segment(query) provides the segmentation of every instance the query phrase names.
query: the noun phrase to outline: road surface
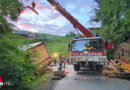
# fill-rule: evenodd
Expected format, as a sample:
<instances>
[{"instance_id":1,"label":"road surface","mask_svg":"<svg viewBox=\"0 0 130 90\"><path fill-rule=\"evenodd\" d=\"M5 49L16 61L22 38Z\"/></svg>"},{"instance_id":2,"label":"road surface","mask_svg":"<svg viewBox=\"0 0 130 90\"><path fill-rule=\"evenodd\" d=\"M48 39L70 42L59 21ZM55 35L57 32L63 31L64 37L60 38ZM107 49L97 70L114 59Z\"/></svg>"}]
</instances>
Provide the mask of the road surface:
<instances>
[{"instance_id":1,"label":"road surface","mask_svg":"<svg viewBox=\"0 0 130 90\"><path fill-rule=\"evenodd\" d=\"M65 77L60 80L55 80L51 81L55 84L53 84L53 89L51 90L130 90L130 81L128 80L123 79L111 78L105 77L101 75L103 74L96 72L98 73L92 72L88 72L84 71L78 72L78 73L73 70L73 66L72 65L68 65L66 68L66 70L69 70L69 74Z\"/></svg>"}]
</instances>

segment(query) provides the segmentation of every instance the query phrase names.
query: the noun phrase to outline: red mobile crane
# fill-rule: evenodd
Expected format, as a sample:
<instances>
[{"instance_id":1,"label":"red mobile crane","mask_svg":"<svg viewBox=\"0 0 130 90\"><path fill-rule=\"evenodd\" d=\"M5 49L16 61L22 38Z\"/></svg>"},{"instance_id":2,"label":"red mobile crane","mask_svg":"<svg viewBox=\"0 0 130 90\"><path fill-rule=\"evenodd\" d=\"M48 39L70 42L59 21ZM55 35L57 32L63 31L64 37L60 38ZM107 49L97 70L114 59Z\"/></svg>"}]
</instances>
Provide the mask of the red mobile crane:
<instances>
[{"instance_id":1,"label":"red mobile crane","mask_svg":"<svg viewBox=\"0 0 130 90\"><path fill-rule=\"evenodd\" d=\"M82 68L88 68L94 70L100 70L103 66L105 63L106 58L105 51L105 45L103 39L99 37L93 37L92 33L81 24L79 23L77 19L76 19L65 10L59 3L54 0L47 0L53 7L63 15L66 19L70 21L70 22L74 27L74 28L79 30L88 38L83 38L72 40L70 47L71 48L70 57L71 61L73 62L74 68L75 71L79 71Z\"/></svg>"},{"instance_id":2,"label":"red mobile crane","mask_svg":"<svg viewBox=\"0 0 130 90\"><path fill-rule=\"evenodd\" d=\"M66 18L67 18L74 27L75 28L79 30L87 37L92 37L92 33L88 30L81 24L79 23L77 19L76 19L65 10L59 3L54 0L46 0L57 10Z\"/></svg>"}]
</instances>

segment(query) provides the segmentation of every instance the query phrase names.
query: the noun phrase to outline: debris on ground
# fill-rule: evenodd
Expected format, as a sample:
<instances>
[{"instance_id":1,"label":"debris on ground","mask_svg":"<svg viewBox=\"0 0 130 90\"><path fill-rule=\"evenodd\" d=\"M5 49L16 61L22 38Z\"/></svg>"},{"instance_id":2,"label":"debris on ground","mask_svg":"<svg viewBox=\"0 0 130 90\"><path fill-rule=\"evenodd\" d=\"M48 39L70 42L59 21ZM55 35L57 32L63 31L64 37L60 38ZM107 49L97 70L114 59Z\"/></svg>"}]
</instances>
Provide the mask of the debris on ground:
<instances>
[{"instance_id":1,"label":"debris on ground","mask_svg":"<svg viewBox=\"0 0 130 90\"><path fill-rule=\"evenodd\" d=\"M125 78L130 78L130 38L128 41L120 44L114 54L114 58L116 58L120 60L121 62L119 65L118 63L113 65L108 65L104 68L103 73L103 75L105 75L109 77Z\"/></svg>"},{"instance_id":2,"label":"debris on ground","mask_svg":"<svg viewBox=\"0 0 130 90\"><path fill-rule=\"evenodd\" d=\"M113 69L108 69L110 68L106 69L102 69L104 70L102 72L104 76L109 76L107 77L114 78L118 76L114 73L116 71Z\"/></svg>"},{"instance_id":3,"label":"debris on ground","mask_svg":"<svg viewBox=\"0 0 130 90\"><path fill-rule=\"evenodd\" d=\"M102 70L104 71L102 72L104 76L107 76L111 78L126 78L126 79L130 78L130 72L126 72L118 69L114 69L108 68L109 69L106 68Z\"/></svg>"},{"instance_id":4,"label":"debris on ground","mask_svg":"<svg viewBox=\"0 0 130 90\"><path fill-rule=\"evenodd\" d=\"M68 71L66 70L56 70L58 71L54 71L53 74L52 79L60 79L64 77L68 74Z\"/></svg>"}]
</instances>

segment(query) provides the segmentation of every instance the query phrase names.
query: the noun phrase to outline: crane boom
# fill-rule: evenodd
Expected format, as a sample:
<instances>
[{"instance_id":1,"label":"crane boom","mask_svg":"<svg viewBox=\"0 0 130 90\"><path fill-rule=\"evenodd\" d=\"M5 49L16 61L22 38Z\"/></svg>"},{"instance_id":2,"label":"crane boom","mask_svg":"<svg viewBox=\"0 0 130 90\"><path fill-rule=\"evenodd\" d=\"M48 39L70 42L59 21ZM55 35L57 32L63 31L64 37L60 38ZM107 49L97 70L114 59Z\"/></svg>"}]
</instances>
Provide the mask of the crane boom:
<instances>
[{"instance_id":1,"label":"crane boom","mask_svg":"<svg viewBox=\"0 0 130 90\"><path fill-rule=\"evenodd\" d=\"M59 3L54 0L46 0L57 10L67 19L68 19L73 26L75 28L79 30L87 37L92 37L93 36L92 33L81 24L79 23L77 19L76 19L63 8Z\"/></svg>"}]
</instances>

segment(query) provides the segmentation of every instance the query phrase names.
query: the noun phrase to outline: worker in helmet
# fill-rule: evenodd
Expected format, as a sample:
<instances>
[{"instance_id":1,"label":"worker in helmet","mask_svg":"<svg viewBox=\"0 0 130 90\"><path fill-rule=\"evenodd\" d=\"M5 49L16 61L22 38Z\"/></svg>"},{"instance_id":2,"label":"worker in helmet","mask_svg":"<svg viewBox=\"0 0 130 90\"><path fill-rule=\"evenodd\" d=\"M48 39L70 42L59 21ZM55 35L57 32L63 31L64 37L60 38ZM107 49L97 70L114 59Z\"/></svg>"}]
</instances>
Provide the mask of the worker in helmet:
<instances>
[{"instance_id":1,"label":"worker in helmet","mask_svg":"<svg viewBox=\"0 0 130 90\"><path fill-rule=\"evenodd\" d=\"M84 50L92 50L94 48L89 44L91 43L87 43L84 47Z\"/></svg>"}]
</instances>

